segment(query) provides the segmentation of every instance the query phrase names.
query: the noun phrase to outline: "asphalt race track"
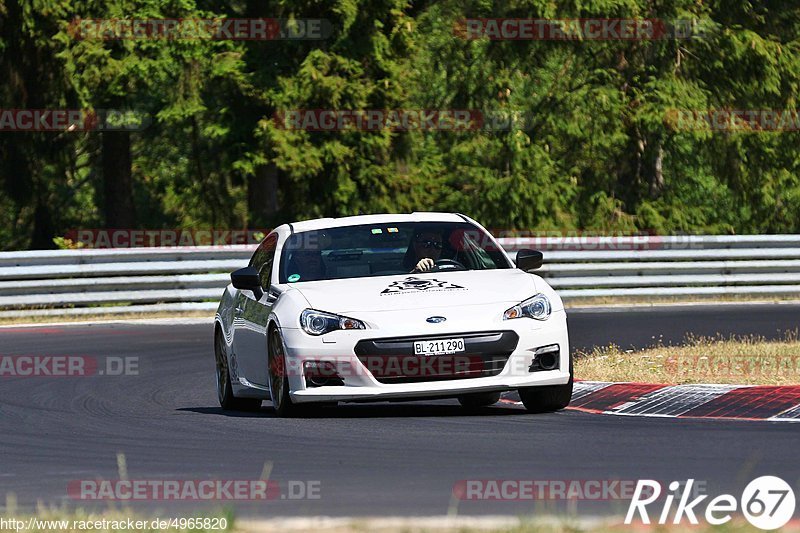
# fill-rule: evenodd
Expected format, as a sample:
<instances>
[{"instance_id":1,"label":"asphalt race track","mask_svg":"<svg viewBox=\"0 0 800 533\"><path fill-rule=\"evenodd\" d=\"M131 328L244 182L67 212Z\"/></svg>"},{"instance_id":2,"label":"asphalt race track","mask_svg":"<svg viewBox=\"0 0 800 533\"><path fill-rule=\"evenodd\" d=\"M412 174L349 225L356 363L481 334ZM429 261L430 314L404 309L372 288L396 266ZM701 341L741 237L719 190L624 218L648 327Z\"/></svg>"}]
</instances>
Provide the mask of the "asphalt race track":
<instances>
[{"instance_id":1,"label":"asphalt race track","mask_svg":"<svg viewBox=\"0 0 800 533\"><path fill-rule=\"evenodd\" d=\"M138 375L75 377L0 377L0 486L4 495L13 491L22 507L43 503L106 508L108 504L71 500L66 489L71 480L118 478L117 453L125 454L130 479L259 479L266 461L284 493L290 481L318 481L320 499L282 499L224 504L247 516L334 515L441 515L453 510L459 514L530 514L542 508L530 501L453 501L452 490L457 481L471 479L608 480L700 480L711 494L739 494L746 483L759 475L779 475L797 489L800 481L797 452L800 441L800 424L787 423L660 419L594 415L569 410L549 415L529 415L516 406L501 404L467 416L454 401L340 406L328 418L277 419L266 401L260 413L228 414L218 409L214 387L211 325L196 324L168 325L151 323L60 326L0 329L0 355L73 355L95 357L103 369L107 357L138 357ZM626 347L679 342L685 334L756 334L773 337L798 327L800 305L674 307L655 310L577 311L570 313L570 337L575 349L613 342ZM209 503L149 501L133 503L132 508L186 515L199 508L214 509ZM623 512L627 502L578 502L577 514Z\"/></svg>"}]
</instances>

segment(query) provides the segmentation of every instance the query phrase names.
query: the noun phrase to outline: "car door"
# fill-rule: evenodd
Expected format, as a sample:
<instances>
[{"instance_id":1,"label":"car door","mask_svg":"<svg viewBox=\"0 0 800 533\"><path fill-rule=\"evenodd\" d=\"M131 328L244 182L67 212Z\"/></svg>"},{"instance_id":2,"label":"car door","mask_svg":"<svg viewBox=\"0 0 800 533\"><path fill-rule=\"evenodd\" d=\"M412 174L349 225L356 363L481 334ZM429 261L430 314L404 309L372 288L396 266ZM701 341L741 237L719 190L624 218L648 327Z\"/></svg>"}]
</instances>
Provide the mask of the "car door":
<instances>
[{"instance_id":1,"label":"car door","mask_svg":"<svg viewBox=\"0 0 800 533\"><path fill-rule=\"evenodd\" d=\"M264 387L268 387L267 368L267 353L266 330L267 322L275 300L274 294L270 295L272 269L275 261L275 253L278 239L277 234L272 233L260 244L250 261L249 266L254 267L259 273L263 294L260 300L256 300L252 291L239 291L235 310L235 329L233 345L237 360L239 377L243 377L251 383Z\"/></svg>"}]
</instances>

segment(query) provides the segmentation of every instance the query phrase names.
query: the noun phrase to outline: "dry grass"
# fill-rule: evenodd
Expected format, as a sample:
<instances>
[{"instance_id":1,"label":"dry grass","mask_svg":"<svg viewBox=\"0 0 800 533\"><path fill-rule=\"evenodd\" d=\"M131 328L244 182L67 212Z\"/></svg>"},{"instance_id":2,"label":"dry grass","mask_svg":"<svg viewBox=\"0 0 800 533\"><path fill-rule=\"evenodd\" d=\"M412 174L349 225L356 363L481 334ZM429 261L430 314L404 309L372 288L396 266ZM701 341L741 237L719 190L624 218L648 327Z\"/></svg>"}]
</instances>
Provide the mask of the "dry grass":
<instances>
[{"instance_id":1,"label":"dry grass","mask_svg":"<svg viewBox=\"0 0 800 533\"><path fill-rule=\"evenodd\" d=\"M638 351L622 350L616 346L600 347L586 353L578 353L575 362L575 375L577 379L596 381L662 383L676 384L703 383L759 385L800 385L800 341L796 330L777 341L769 341L759 337L743 337L717 338L689 337L681 346L658 346Z\"/></svg>"},{"instance_id":2,"label":"dry grass","mask_svg":"<svg viewBox=\"0 0 800 533\"><path fill-rule=\"evenodd\" d=\"M237 520L234 531L243 533L302 532L313 531L321 533L493 533L626 533L652 531L663 533L746 533L763 531L752 526L741 517L734 515L731 521L721 526L712 526L705 524L693 525L687 524L677 525L646 525L639 523L624 525L621 517L599 518L584 518L573 516L538 515L534 516L492 516L476 517L464 516L442 517L334 518L322 517L256 520ZM796 532L800 530L797 523L790 522L780 530Z\"/></svg>"},{"instance_id":3,"label":"dry grass","mask_svg":"<svg viewBox=\"0 0 800 533\"><path fill-rule=\"evenodd\" d=\"M214 316L214 311L172 311L140 313L103 313L99 311L95 314L79 315L60 315L40 316L34 315L23 317L0 317L0 326L5 325L36 324L82 322L94 322L169 318L177 319L182 318L191 318L195 317L208 318L210 324Z\"/></svg>"},{"instance_id":4,"label":"dry grass","mask_svg":"<svg viewBox=\"0 0 800 533\"><path fill-rule=\"evenodd\" d=\"M109 510L101 512L89 512L82 510L45 510L40 508L34 517L41 521L68 521L65 527L51 527L57 524L47 524L40 522L31 529L26 527L31 514L0 512L0 531L43 533L84 533L88 531L152 533L176 532L257 533L317 531L323 533L366 533L376 531L387 533L575 533L599 533L603 532L626 533L642 531L656 531L664 533L745 533L763 531L755 528L738 516L723 526L697 525L656 525L646 526L642 524L623 525L621 518L600 519L594 518L586 520L578 517L466 517L340 518L317 517L256 520L236 520L232 513L196 513L196 517L225 518L227 527L222 529L169 527L165 528L153 527L152 519L180 518L176 516L163 516L156 517L127 510ZM144 527L129 529L126 523L128 519L144 521ZM791 523L781 529L785 531L800 531L797 523ZM8 520L21 520L27 523L18 530ZM92 522L91 527L85 522Z\"/></svg>"}]
</instances>

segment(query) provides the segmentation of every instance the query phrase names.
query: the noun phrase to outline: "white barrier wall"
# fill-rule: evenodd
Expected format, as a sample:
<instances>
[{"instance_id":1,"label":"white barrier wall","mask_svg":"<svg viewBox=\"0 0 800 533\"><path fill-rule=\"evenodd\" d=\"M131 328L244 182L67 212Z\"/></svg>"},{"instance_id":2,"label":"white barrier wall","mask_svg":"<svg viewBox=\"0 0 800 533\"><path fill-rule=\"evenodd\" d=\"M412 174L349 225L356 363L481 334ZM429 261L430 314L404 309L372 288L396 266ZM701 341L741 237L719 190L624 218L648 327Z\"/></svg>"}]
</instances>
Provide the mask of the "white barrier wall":
<instances>
[{"instance_id":1,"label":"white barrier wall","mask_svg":"<svg viewBox=\"0 0 800 533\"><path fill-rule=\"evenodd\" d=\"M547 279L565 300L589 297L653 296L800 295L800 235L746 235L735 236L532 237L528 238L500 238L500 243L512 254L520 248L540 249L545 254L545 264L538 273ZM230 272L247 264L254 247L250 246L34 251L0 253L0 316L17 316L215 309L222 290L228 283Z\"/></svg>"}]
</instances>

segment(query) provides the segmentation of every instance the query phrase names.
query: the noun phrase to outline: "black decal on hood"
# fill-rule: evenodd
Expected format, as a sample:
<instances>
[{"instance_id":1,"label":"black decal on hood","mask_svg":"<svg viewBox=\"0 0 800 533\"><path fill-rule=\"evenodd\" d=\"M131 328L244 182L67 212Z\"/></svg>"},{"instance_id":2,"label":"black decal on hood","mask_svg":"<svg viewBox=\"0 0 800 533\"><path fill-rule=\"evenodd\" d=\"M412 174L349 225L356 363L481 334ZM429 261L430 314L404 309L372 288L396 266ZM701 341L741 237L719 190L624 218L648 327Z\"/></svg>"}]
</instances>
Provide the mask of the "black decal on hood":
<instances>
[{"instance_id":1,"label":"black decal on hood","mask_svg":"<svg viewBox=\"0 0 800 533\"><path fill-rule=\"evenodd\" d=\"M391 283L388 287L381 292L381 294L394 294L408 292L422 291L437 292L435 291L465 289L464 287L445 281L433 279L422 279L414 277L409 277L404 280Z\"/></svg>"}]
</instances>

